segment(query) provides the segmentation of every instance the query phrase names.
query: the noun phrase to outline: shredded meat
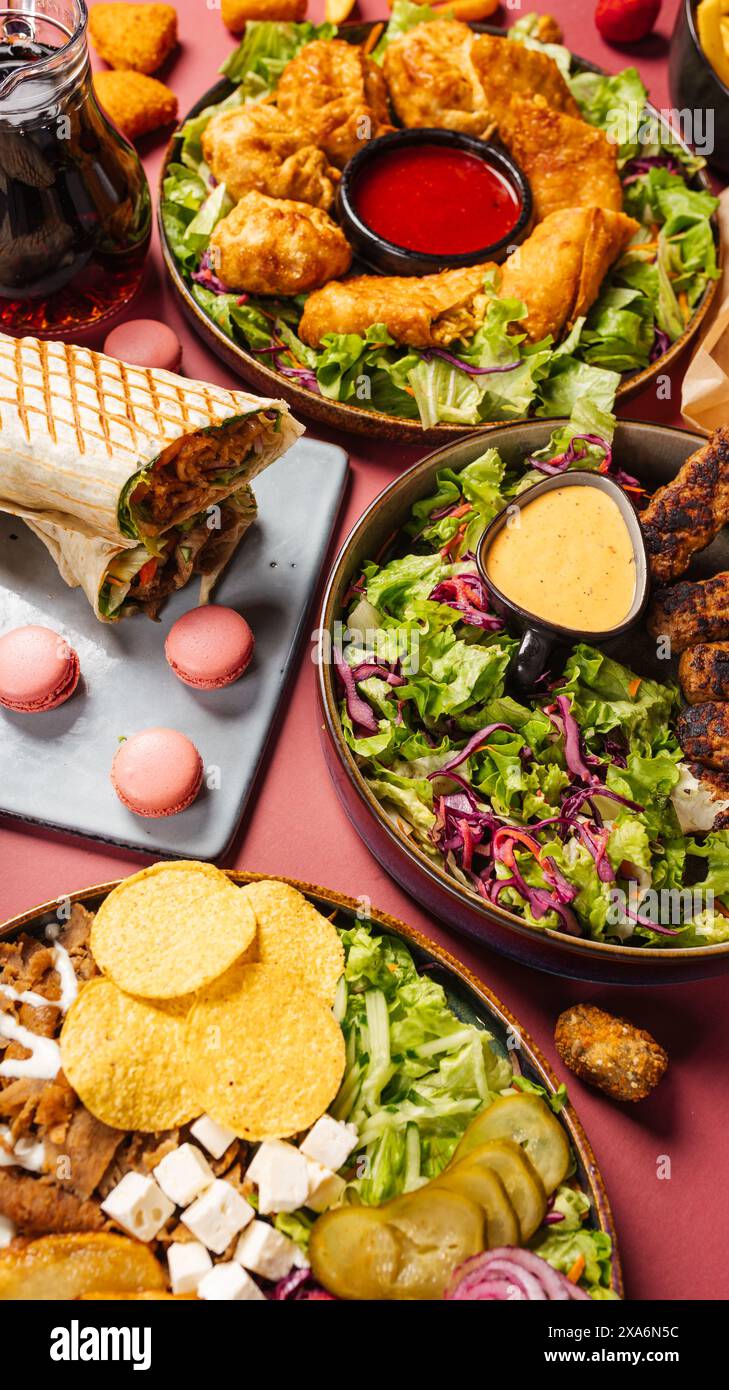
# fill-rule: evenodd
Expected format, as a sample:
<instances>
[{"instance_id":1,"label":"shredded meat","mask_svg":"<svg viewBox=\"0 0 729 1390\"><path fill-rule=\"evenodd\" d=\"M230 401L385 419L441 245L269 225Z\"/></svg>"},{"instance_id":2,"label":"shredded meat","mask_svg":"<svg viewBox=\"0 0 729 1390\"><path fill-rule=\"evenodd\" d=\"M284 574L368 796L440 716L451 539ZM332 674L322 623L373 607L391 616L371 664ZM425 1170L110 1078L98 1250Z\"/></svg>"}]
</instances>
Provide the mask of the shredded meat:
<instances>
[{"instance_id":1,"label":"shredded meat","mask_svg":"<svg viewBox=\"0 0 729 1390\"><path fill-rule=\"evenodd\" d=\"M107 1223L98 1203L94 1201L81 1199L51 1179L22 1174L3 1167L0 1171L0 1213L8 1218L23 1235L32 1235L102 1230Z\"/></svg>"},{"instance_id":2,"label":"shredded meat","mask_svg":"<svg viewBox=\"0 0 729 1390\"><path fill-rule=\"evenodd\" d=\"M144 503L144 515L137 513L135 517L140 533L152 536L191 516L230 491L230 486L223 483L217 490L210 476L242 466L247 453L264 431L266 423L258 414L231 423L213 434L200 432L173 443L161 454L150 474L143 496L134 499Z\"/></svg>"}]
</instances>

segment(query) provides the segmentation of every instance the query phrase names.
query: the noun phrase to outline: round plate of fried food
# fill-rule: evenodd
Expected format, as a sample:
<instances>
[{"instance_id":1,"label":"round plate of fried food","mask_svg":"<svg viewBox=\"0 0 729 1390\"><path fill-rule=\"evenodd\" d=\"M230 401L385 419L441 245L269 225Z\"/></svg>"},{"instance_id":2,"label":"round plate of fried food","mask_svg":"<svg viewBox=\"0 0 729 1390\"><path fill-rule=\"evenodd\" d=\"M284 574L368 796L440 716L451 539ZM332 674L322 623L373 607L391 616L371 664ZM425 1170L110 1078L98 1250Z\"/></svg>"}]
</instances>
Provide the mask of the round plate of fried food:
<instances>
[{"instance_id":1,"label":"round plate of fried food","mask_svg":"<svg viewBox=\"0 0 729 1390\"><path fill-rule=\"evenodd\" d=\"M715 205L704 163L651 105L635 68L611 76L569 52L553 20L525 15L508 31L416 13L395 3L389 23L335 26L248 24L245 40L224 65L224 76L200 98L171 140L161 177L159 234L173 290L194 327L224 361L262 391L282 396L301 414L352 432L414 443L442 443L465 432L527 417L569 415L578 399L599 400L607 410L665 371L700 327L716 292L722 254ZM533 230L499 266L488 263L421 276L383 276L355 258L338 222L337 185L364 140L376 139L399 127L454 131L501 145L528 178L535 207Z\"/></svg>"},{"instance_id":2,"label":"round plate of fried food","mask_svg":"<svg viewBox=\"0 0 729 1390\"><path fill-rule=\"evenodd\" d=\"M494 1260L507 1259L506 1279L550 1299L621 1298L622 1281L613 1220L597 1161L564 1089L508 1009L456 959L403 923L323 887L249 874L215 871L255 911L256 935L237 961L210 981L200 937L187 942L184 965L205 982L189 995L171 995L182 975L168 959L169 983L156 976L157 999L128 996L93 957L94 924L128 881L100 885L28 911L0 928L0 1299L352 1299L473 1298L474 1261L479 1283L495 1277ZM149 942L165 936L169 923L157 893L136 893L135 911ZM208 932L213 959L216 933L227 942L229 927L219 892ZM185 914L173 892L169 915Z\"/></svg>"}]
</instances>

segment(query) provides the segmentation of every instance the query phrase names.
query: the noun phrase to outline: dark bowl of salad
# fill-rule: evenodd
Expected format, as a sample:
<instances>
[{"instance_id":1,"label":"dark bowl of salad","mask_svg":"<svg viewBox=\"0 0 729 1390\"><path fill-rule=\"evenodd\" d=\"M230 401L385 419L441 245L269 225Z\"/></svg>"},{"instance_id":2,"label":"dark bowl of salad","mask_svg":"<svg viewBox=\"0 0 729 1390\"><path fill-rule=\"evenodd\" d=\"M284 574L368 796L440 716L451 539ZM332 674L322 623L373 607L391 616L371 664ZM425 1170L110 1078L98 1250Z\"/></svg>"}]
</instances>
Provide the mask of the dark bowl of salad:
<instances>
[{"instance_id":1,"label":"dark bowl of salad","mask_svg":"<svg viewBox=\"0 0 729 1390\"><path fill-rule=\"evenodd\" d=\"M729 869L729 833L686 809L693 775L675 733L680 704L676 666L641 622L610 642L557 647L544 676L529 694L511 687L508 670L520 636L492 610L474 558L480 536L493 517L543 474L580 467L608 474L642 507L704 441L689 432L648 423L620 422L590 404L568 420L519 423L448 446L422 460L382 492L353 529L330 573L319 624L324 635L319 679L328 765L349 817L375 857L408 892L453 929L537 969L582 979L621 984L666 984L718 975L729 969L729 894L722 898ZM729 541L720 534L693 564L691 578L729 568Z\"/></svg>"}]
</instances>

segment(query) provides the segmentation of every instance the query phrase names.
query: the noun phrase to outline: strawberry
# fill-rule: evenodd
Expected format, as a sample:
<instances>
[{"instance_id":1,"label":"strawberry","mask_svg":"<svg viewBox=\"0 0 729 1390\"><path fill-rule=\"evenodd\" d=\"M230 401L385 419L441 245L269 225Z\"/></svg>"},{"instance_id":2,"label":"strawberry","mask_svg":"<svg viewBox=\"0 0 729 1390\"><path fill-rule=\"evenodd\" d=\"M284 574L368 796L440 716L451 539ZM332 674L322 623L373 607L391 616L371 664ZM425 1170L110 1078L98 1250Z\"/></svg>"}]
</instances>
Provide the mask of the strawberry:
<instances>
[{"instance_id":1,"label":"strawberry","mask_svg":"<svg viewBox=\"0 0 729 1390\"><path fill-rule=\"evenodd\" d=\"M661 0L598 0L595 15L596 26L604 40L615 43L631 43L641 39L648 35L655 25L661 6Z\"/></svg>"}]
</instances>

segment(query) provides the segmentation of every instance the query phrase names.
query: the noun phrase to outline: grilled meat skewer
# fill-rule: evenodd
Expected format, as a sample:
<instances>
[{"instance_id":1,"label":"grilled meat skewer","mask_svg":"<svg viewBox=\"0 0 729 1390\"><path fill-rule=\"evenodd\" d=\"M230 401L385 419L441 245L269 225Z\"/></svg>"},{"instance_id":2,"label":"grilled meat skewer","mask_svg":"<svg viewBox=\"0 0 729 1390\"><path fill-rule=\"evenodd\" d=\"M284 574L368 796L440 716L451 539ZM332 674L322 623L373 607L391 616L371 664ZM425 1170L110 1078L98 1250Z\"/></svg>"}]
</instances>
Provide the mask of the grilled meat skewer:
<instances>
[{"instance_id":1,"label":"grilled meat skewer","mask_svg":"<svg viewBox=\"0 0 729 1390\"><path fill-rule=\"evenodd\" d=\"M729 641L715 643L701 643L684 651L679 659L679 678L685 700L692 705L706 702L719 701L729 698Z\"/></svg>"},{"instance_id":2,"label":"grilled meat skewer","mask_svg":"<svg viewBox=\"0 0 729 1390\"><path fill-rule=\"evenodd\" d=\"M723 427L712 434L706 445L692 454L671 482L656 492L640 517L649 563L650 572L654 583L669 583L684 573L694 553L706 547L729 518L729 427Z\"/></svg>"},{"instance_id":3,"label":"grilled meat skewer","mask_svg":"<svg viewBox=\"0 0 729 1390\"><path fill-rule=\"evenodd\" d=\"M729 702L707 702L685 707L678 718L676 732L683 751L690 762L697 762L721 772L729 772Z\"/></svg>"},{"instance_id":4,"label":"grilled meat skewer","mask_svg":"<svg viewBox=\"0 0 729 1390\"><path fill-rule=\"evenodd\" d=\"M724 571L707 580L681 582L658 592L654 597L648 617L648 629L655 638L669 637L673 654L678 654L697 644L729 639L729 571Z\"/></svg>"}]
</instances>

